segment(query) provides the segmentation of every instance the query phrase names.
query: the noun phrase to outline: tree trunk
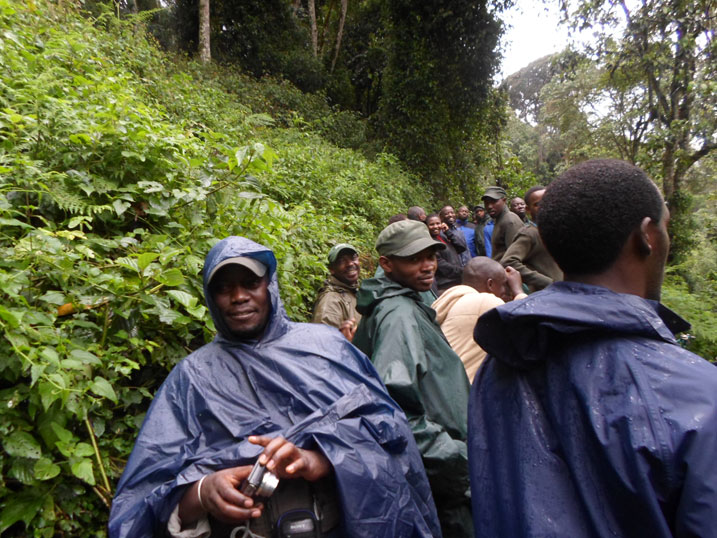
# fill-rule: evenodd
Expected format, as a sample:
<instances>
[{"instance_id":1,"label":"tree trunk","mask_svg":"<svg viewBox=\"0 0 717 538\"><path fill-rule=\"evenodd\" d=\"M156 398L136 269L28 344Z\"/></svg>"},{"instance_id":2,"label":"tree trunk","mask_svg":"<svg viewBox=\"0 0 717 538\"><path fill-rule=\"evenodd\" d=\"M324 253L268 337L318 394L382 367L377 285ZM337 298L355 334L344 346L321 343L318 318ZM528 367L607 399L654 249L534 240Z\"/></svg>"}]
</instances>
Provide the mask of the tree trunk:
<instances>
[{"instance_id":1,"label":"tree trunk","mask_svg":"<svg viewBox=\"0 0 717 538\"><path fill-rule=\"evenodd\" d=\"M311 32L312 50L315 57L317 57L318 53L318 34L316 16L315 4L315 0L308 0L308 9L310 20Z\"/></svg>"},{"instance_id":2,"label":"tree trunk","mask_svg":"<svg viewBox=\"0 0 717 538\"><path fill-rule=\"evenodd\" d=\"M348 0L341 0L341 10L339 23L337 33L334 55L332 60L330 72L333 73L338 57L340 49L342 38L343 31L347 13L348 5Z\"/></svg>"},{"instance_id":3,"label":"tree trunk","mask_svg":"<svg viewBox=\"0 0 717 538\"><path fill-rule=\"evenodd\" d=\"M324 49L326 44L329 27L331 16L335 2L335 0L330 0L330 1L326 10L326 14L324 18L323 27L320 39L318 45L318 54L323 57Z\"/></svg>"},{"instance_id":4,"label":"tree trunk","mask_svg":"<svg viewBox=\"0 0 717 538\"><path fill-rule=\"evenodd\" d=\"M199 53L200 61L205 64L209 63L211 60L210 37L210 0L199 0Z\"/></svg>"}]
</instances>

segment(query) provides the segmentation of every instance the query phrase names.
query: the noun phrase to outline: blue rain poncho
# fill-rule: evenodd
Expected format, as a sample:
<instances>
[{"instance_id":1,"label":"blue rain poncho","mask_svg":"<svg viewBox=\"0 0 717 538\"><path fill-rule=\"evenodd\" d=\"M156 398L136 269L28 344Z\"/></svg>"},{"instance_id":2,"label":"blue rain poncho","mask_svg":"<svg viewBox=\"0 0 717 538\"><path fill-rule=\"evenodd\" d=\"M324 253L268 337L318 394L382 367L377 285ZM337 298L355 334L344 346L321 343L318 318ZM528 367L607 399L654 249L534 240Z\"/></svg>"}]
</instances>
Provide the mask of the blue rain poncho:
<instances>
[{"instance_id":1,"label":"blue rain poncho","mask_svg":"<svg viewBox=\"0 0 717 538\"><path fill-rule=\"evenodd\" d=\"M567 536L574 537L640 536L659 537L682 536L717 537L717 367L678 346L672 332L686 330L690 325L660 304L632 295L615 293L603 287L560 281L528 298L503 305L481 316L475 329L475 339L490 355L475 377L469 404L469 460L476 536Z\"/></svg>"},{"instance_id":2,"label":"blue rain poncho","mask_svg":"<svg viewBox=\"0 0 717 538\"><path fill-rule=\"evenodd\" d=\"M253 463L263 448L247 442L248 435L282 435L301 448L321 450L332 464L343 518L342 535L358 537L419 537L440 536L440 529L425 473L406 417L387 393L370 361L333 328L321 325L290 322L280 301L276 276L276 261L271 251L245 238L230 237L217 244L208 254L204 268L204 293L219 334L213 341L188 356L175 367L154 397L117 490L110 515L109 536L138 538L164 535L168 518L189 485L213 471ZM265 332L258 341L233 340L208 291L207 274L224 259L240 256L254 257L269 267L271 312Z\"/></svg>"}]
</instances>

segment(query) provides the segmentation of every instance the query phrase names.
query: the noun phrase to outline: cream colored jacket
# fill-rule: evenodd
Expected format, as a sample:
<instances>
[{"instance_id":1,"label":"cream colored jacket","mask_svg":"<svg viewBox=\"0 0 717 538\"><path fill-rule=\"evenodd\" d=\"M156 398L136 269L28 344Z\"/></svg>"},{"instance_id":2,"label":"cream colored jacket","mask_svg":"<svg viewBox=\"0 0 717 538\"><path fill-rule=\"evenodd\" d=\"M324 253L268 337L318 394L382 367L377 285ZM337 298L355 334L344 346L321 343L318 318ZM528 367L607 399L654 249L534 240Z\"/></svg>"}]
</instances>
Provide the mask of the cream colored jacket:
<instances>
[{"instance_id":1,"label":"cream colored jacket","mask_svg":"<svg viewBox=\"0 0 717 538\"><path fill-rule=\"evenodd\" d=\"M432 305L437 314L437 321L451 346L461 359L471 384L479 367L486 357L486 352L473 340L473 333L477 320L482 314L495 307L504 304L503 300L490 293L482 293L469 286L460 285L447 289ZM519 294L515 299L525 298L525 294Z\"/></svg>"}]
</instances>

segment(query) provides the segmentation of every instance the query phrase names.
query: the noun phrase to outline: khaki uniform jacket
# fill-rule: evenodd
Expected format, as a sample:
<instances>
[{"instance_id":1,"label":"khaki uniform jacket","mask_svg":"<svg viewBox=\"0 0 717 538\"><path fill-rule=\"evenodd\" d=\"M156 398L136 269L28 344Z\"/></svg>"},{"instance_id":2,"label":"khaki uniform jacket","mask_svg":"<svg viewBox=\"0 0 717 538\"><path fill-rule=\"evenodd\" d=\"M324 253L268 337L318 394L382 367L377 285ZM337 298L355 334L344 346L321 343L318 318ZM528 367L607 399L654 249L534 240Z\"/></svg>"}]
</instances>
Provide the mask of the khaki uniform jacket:
<instances>
[{"instance_id":1,"label":"khaki uniform jacket","mask_svg":"<svg viewBox=\"0 0 717 538\"><path fill-rule=\"evenodd\" d=\"M523 283L527 285L531 293L543 289L552 283L563 279L563 274L545 247L539 234L537 226L530 224L522 229L508 248L500 263L505 267L511 266L516 269L521 275Z\"/></svg>"},{"instance_id":2,"label":"khaki uniform jacket","mask_svg":"<svg viewBox=\"0 0 717 538\"><path fill-rule=\"evenodd\" d=\"M325 283L318 295L314 308L312 323L321 323L339 328L342 323L348 319L355 318L357 325L360 320L361 316L356 310L356 295L358 287L352 287L340 281L333 276L330 276Z\"/></svg>"},{"instance_id":3,"label":"khaki uniform jacket","mask_svg":"<svg viewBox=\"0 0 717 538\"><path fill-rule=\"evenodd\" d=\"M500 262L507 249L512 243L518 233L525 225L521 219L514 213L510 211L506 205L502 213L496 216L495 223L492 235L492 259Z\"/></svg>"}]
</instances>

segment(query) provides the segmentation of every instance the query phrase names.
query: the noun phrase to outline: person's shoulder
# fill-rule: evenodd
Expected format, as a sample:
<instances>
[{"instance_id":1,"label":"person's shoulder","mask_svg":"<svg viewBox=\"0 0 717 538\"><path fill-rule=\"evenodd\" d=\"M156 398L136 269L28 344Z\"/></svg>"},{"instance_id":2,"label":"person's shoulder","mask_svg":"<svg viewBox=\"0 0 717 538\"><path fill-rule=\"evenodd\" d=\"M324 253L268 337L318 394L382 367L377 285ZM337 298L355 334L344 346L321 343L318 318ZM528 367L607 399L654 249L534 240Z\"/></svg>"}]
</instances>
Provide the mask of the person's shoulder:
<instances>
[{"instance_id":1,"label":"person's shoulder","mask_svg":"<svg viewBox=\"0 0 717 538\"><path fill-rule=\"evenodd\" d=\"M692 379L693 387L701 387L706 389L712 396L717 406L717 365L678 345L665 342L658 342L652 350L644 355L646 361L653 363L658 371L663 372L665 358L672 363L670 370L679 377L686 376Z\"/></svg>"},{"instance_id":2,"label":"person's shoulder","mask_svg":"<svg viewBox=\"0 0 717 538\"><path fill-rule=\"evenodd\" d=\"M522 235L527 236L531 238L535 238L539 237L539 232L537 226L529 224L525 224L520 230L517 235Z\"/></svg>"},{"instance_id":3,"label":"person's shoulder","mask_svg":"<svg viewBox=\"0 0 717 538\"><path fill-rule=\"evenodd\" d=\"M371 315L379 323L388 319L394 322L400 320L409 320L421 310L419 303L421 298L416 291L415 293L399 294L385 298L378 302Z\"/></svg>"},{"instance_id":4,"label":"person's shoulder","mask_svg":"<svg viewBox=\"0 0 717 538\"><path fill-rule=\"evenodd\" d=\"M517 225L522 227L526 224L520 219L520 217L511 211L507 211L503 216L503 220L507 223L509 223L512 225Z\"/></svg>"},{"instance_id":5,"label":"person's shoulder","mask_svg":"<svg viewBox=\"0 0 717 538\"><path fill-rule=\"evenodd\" d=\"M334 327L322 323L296 322L291 321L288 325L288 330L284 337L285 338L291 338L298 334L306 335L316 339L329 338L343 338L340 332Z\"/></svg>"}]
</instances>

